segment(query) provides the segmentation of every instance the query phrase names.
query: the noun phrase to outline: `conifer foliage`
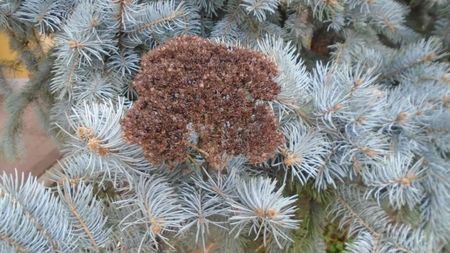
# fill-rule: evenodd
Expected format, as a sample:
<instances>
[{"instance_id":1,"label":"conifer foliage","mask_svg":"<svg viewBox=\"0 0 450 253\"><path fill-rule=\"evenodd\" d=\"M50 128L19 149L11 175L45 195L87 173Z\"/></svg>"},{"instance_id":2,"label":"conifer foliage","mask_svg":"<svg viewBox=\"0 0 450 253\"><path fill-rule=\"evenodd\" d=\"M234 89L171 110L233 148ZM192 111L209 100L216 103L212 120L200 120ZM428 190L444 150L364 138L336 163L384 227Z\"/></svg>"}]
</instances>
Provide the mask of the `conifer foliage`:
<instances>
[{"instance_id":1,"label":"conifer foliage","mask_svg":"<svg viewBox=\"0 0 450 253\"><path fill-rule=\"evenodd\" d=\"M0 138L0 155L11 159L20 155L20 134L24 131L21 116L28 105L33 106L64 154L57 166L48 172L51 184L44 186L33 176L3 174L0 178L0 252L336 252L337 248L330 244L329 234L339 234L346 252L450 252L450 246L450 1L446 0L165 0L0 0L0 30L10 36L10 47L18 52L18 62L0 62L0 90L7 116ZM3 73L22 64L31 73L27 86L15 90Z\"/></svg>"}]
</instances>

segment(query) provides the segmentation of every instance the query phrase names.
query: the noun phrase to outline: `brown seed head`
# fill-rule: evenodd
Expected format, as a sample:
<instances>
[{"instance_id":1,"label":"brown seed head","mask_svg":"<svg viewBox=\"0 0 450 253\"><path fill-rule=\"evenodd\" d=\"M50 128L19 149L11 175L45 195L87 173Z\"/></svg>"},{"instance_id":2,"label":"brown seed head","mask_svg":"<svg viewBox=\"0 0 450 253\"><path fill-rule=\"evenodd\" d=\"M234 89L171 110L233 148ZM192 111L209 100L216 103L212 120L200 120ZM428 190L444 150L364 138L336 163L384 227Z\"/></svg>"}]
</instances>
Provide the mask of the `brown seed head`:
<instances>
[{"instance_id":1,"label":"brown seed head","mask_svg":"<svg viewBox=\"0 0 450 253\"><path fill-rule=\"evenodd\" d=\"M146 156L153 164L159 164L165 161L183 162L186 158L189 144L190 131L195 131L200 137L195 149L205 151L204 156L208 162L220 168L223 164L221 160L225 155L245 155L252 164L260 163L273 156L278 146L285 141L278 129L278 123L271 109L258 101L271 101L280 93L280 87L272 80L276 73L276 66L265 56L255 51L238 48L232 48L197 37L183 36L171 40L160 47L149 52L141 58L141 71L136 75L133 85L139 97L122 122L125 139L142 146ZM192 130L187 129L187 125L192 125Z\"/></svg>"}]
</instances>

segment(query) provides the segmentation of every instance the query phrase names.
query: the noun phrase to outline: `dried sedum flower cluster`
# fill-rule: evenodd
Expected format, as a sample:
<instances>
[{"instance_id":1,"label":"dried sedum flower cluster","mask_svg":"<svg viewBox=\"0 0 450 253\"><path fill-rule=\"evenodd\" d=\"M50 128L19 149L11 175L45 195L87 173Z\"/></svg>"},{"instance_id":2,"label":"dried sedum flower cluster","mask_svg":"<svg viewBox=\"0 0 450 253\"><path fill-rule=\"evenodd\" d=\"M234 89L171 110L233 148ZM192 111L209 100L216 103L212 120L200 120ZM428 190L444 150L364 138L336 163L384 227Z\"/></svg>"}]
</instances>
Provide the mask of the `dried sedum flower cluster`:
<instances>
[{"instance_id":1,"label":"dried sedum flower cluster","mask_svg":"<svg viewBox=\"0 0 450 253\"><path fill-rule=\"evenodd\" d=\"M221 168L224 163L223 157L231 155L244 155L251 163L256 164L271 158L280 144L284 141L283 135L278 131L278 123L271 109L263 101L273 100L280 93L280 87L272 80L277 72L275 64L262 54L251 50L224 46L199 37L183 36L169 41L162 46L149 52L142 58L140 71L132 84L140 96L122 121L125 137L128 141L141 145L147 158L154 164L160 164L164 162L183 162L187 157L189 148L193 148L201 153L212 167ZM192 134L198 135L198 141L192 141Z\"/></svg>"}]
</instances>

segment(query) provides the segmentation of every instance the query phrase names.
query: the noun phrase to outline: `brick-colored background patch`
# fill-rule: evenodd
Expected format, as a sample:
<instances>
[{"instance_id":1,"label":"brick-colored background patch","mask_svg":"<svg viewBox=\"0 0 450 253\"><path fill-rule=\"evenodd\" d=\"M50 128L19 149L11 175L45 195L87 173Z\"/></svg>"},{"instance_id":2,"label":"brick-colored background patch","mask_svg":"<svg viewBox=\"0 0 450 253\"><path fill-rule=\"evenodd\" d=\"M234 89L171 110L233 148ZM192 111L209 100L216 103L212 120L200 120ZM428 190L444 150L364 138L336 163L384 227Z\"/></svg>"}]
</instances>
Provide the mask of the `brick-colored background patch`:
<instances>
[{"instance_id":1,"label":"brick-colored background patch","mask_svg":"<svg viewBox=\"0 0 450 253\"><path fill-rule=\"evenodd\" d=\"M20 158L15 161L7 161L0 159L0 174L4 171L8 173L14 173L14 169L16 169L20 172L31 173L37 176L41 175L44 171L52 166L60 156L54 141L49 137L45 129L43 129L35 112L32 105L30 105L23 116L24 124L22 140L23 148ZM3 107L3 98L0 97L0 132L2 132L5 121L5 113ZM14 84L17 88L22 85L25 81L21 81Z\"/></svg>"}]
</instances>

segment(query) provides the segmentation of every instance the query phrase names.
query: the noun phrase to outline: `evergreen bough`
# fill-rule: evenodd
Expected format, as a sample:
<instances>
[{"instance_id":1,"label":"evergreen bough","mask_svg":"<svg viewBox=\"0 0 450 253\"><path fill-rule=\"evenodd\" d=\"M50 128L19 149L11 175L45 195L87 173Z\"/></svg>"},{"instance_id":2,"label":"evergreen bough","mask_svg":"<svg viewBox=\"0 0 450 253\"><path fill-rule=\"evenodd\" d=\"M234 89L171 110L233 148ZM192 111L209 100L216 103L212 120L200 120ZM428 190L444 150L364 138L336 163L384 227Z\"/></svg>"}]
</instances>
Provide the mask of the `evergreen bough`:
<instances>
[{"instance_id":1,"label":"evergreen bough","mask_svg":"<svg viewBox=\"0 0 450 253\"><path fill-rule=\"evenodd\" d=\"M12 89L4 73L18 66L17 62L0 62L0 89L8 117L1 138L0 153L7 158L19 156L23 112L30 103L36 108L49 132L60 145L63 156L57 169L49 170L50 186L41 185L33 176L3 174L0 178L0 252L255 252L336 252L330 243L329 232L342 234L345 252L449 252L450 247L450 69L448 53L450 48L450 2L446 0L184 0L0 0L0 29L9 35L11 48L18 52L18 60L30 73L28 84L20 90ZM189 105L180 102L194 104L195 115L179 109ZM176 41L190 40L196 45L185 45L178 51ZM221 49L203 51L204 45ZM153 55L152 61L145 61L145 54ZM240 57L238 52L256 57Z\"/></svg>"}]
</instances>

